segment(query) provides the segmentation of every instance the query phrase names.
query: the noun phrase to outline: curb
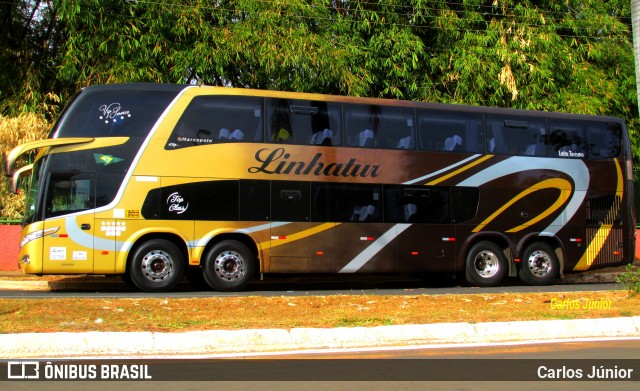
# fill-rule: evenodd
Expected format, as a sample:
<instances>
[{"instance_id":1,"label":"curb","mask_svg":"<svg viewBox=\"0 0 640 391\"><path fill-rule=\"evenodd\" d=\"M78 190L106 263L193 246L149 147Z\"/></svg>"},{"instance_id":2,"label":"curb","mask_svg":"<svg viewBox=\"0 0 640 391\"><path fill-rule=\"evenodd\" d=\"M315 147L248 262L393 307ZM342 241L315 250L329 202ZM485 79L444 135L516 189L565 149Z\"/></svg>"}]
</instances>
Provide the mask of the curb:
<instances>
[{"instance_id":1,"label":"curb","mask_svg":"<svg viewBox=\"0 0 640 391\"><path fill-rule=\"evenodd\" d=\"M640 337L640 316L618 318L480 323L454 323L322 329L318 328L223 330L201 331L179 333L147 332L29 333L0 335L0 358L73 357L163 356L168 355L221 355L225 354L279 352L294 350L385 347L414 345L457 343L522 342L529 341L580 338L615 337Z\"/></svg>"},{"instance_id":2,"label":"curb","mask_svg":"<svg viewBox=\"0 0 640 391\"><path fill-rule=\"evenodd\" d=\"M40 280L0 279L0 290L52 291L76 290L81 291L97 291L101 290L128 291L132 290L127 285L118 278L112 278L97 276L69 276L61 279L51 280L44 279ZM588 273L567 274L562 278L556 280L553 284L560 285L590 283L615 283L617 278L623 274L622 272ZM180 283L188 287L188 282L185 281ZM24 276L21 274L14 274L17 276Z\"/></svg>"}]
</instances>

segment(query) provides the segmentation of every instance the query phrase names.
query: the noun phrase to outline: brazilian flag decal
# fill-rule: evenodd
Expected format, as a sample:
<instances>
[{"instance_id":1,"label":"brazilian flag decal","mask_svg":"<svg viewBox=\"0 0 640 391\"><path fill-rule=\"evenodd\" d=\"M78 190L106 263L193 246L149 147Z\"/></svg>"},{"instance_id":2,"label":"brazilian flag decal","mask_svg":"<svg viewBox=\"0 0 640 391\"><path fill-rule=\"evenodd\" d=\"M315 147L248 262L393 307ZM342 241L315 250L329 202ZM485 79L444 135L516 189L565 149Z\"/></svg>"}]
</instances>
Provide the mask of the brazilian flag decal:
<instances>
[{"instance_id":1,"label":"brazilian flag decal","mask_svg":"<svg viewBox=\"0 0 640 391\"><path fill-rule=\"evenodd\" d=\"M117 163L123 161L124 159L119 158L111 156L111 155L98 154L94 153L94 157L97 164L104 164L105 166L113 163Z\"/></svg>"}]
</instances>

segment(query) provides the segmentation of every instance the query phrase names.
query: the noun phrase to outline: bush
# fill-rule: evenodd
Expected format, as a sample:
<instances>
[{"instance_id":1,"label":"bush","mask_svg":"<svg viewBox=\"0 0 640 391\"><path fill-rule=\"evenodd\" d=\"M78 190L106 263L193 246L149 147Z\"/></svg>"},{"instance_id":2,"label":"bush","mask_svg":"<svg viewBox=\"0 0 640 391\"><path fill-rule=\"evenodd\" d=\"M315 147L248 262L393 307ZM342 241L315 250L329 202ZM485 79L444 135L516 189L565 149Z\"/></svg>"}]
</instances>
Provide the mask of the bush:
<instances>
[{"instance_id":1,"label":"bush","mask_svg":"<svg viewBox=\"0 0 640 391\"><path fill-rule=\"evenodd\" d=\"M626 266L626 272L616 279L616 281L622 284L625 289L629 290L630 294L634 296L640 293L640 268L634 266L630 264Z\"/></svg>"},{"instance_id":2,"label":"bush","mask_svg":"<svg viewBox=\"0 0 640 391\"><path fill-rule=\"evenodd\" d=\"M46 138L50 124L43 116L31 113L27 113L16 117L8 117L0 116L0 150L3 161L11 150L18 145L23 143L40 139ZM0 220L13 220L20 219L24 212L24 195L20 194L12 194L10 186L10 178L3 176L1 180L2 184L0 187ZM17 165L20 166L28 163L28 160L32 159L36 156L32 153L25 157L21 157Z\"/></svg>"}]
</instances>

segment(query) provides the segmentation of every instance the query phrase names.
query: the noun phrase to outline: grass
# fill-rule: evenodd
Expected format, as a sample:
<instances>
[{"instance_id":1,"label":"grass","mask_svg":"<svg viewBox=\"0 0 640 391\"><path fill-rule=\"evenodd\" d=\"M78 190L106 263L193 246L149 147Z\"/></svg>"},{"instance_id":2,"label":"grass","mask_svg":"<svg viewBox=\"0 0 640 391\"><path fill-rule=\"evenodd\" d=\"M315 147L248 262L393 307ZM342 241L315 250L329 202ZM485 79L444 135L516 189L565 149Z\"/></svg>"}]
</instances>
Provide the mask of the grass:
<instances>
[{"instance_id":1,"label":"grass","mask_svg":"<svg viewBox=\"0 0 640 391\"><path fill-rule=\"evenodd\" d=\"M528 320L622 317L640 315L640 296L630 296L626 291L598 291L600 292L479 294L386 296L357 295L278 297L220 297L200 298L115 298L95 299L61 298L40 300L26 299L0 299L0 333L29 332L136 331L185 331L223 329L316 327L320 328L463 322L517 321Z\"/></svg>"}]
</instances>

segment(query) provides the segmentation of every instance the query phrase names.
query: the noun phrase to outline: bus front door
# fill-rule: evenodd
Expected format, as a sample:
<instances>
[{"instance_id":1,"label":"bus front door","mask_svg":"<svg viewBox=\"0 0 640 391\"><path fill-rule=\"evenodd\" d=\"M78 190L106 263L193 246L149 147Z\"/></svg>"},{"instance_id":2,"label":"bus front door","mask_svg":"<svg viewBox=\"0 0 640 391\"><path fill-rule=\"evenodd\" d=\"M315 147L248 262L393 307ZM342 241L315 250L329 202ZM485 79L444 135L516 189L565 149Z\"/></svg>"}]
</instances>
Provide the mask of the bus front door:
<instances>
[{"instance_id":1,"label":"bus front door","mask_svg":"<svg viewBox=\"0 0 640 391\"><path fill-rule=\"evenodd\" d=\"M46 199L44 228L45 232L49 230L56 231L43 237L43 274L61 274L92 273L94 269L94 240L95 220L93 211L95 207L95 173L65 172L52 172L47 179L45 199Z\"/></svg>"}]
</instances>

